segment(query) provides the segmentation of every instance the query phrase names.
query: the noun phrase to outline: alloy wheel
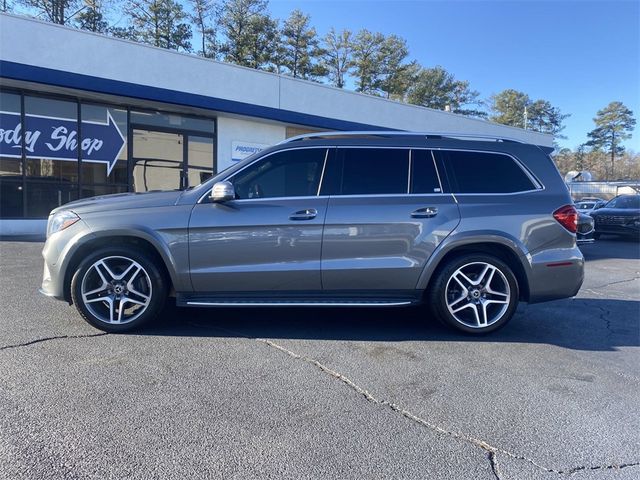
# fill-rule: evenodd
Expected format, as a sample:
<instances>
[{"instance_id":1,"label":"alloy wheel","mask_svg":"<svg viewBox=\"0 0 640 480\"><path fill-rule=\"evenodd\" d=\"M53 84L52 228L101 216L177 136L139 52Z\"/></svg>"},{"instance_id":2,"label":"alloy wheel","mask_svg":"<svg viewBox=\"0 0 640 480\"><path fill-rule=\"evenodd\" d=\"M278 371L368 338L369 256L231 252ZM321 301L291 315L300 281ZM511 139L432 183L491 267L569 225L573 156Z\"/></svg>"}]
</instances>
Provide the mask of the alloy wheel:
<instances>
[{"instance_id":1,"label":"alloy wheel","mask_svg":"<svg viewBox=\"0 0 640 480\"><path fill-rule=\"evenodd\" d=\"M467 327L478 329L486 328L496 323L502 318L509 307L511 299L511 290L506 277L500 269L490 263L482 262L473 262L464 265L457 269L450 277L447 283L445 292L447 309L454 319L461 324Z\"/></svg>"},{"instance_id":2,"label":"alloy wheel","mask_svg":"<svg viewBox=\"0 0 640 480\"><path fill-rule=\"evenodd\" d=\"M87 309L100 321L109 324L125 324L133 321L145 312L152 299L152 284L148 273L138 262L123 256L109 256L98 260L89 267L82 279L81 288L82 299Z\"/></svg>"}]
</instances>

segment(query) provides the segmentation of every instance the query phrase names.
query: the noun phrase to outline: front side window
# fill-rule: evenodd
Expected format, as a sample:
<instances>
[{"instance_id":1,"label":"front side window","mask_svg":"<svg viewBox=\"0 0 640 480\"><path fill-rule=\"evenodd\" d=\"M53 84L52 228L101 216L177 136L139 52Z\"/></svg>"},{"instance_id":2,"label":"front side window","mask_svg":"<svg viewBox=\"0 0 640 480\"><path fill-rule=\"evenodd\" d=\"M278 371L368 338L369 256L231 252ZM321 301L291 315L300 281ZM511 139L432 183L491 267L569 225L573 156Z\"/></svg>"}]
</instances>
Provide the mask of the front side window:
<instances>
[{"instance_id":1,"label":"front side window","mask_svg":"<svg viewBox=\"0 0 640 480\"><path fill-rule=\"evenodd\" d=\"M323 185L322 193L329 195L355 195L406 194L408 190L409 149L379 148L340 148L334 161L330 162L330 166L325 174L326 181Z\"/></svg>"},{"instance_id":2,"label":"front side window","mask_svg":"<svg viewBox=\"0 0 640 480\"><path fill-rule=\"evenodd\" d=\"M318 188L327 152L326 148L312 148L283 151L272 154L241 171L230 179L234 186L237 199L245 199L287 197L314 196L318 194Z\"/></svg>"},{"instance_id":3,"label":"front side window","mask_svg":"<svg viewBox=\"0 0 640 480\"><path fill-rule=\"evenodd\" d=\"M534 190L536 187L528 176L512 157L504 154L485 152L455 151L440 151L451 189L453 193L510 193Z\"/></svg>"}]
</instances>

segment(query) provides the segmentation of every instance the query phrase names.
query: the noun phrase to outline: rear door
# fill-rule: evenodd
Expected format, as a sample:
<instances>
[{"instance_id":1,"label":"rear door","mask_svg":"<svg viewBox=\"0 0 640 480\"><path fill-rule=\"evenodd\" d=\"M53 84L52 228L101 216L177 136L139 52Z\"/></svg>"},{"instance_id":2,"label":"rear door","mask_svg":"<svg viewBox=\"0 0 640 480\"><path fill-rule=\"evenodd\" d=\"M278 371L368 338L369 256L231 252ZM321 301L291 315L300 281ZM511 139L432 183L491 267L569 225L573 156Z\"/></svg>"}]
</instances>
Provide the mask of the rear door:
<instances>
[{"instance_id":1,"label":"rear door","mask_svg":"<svg viewBox=\"0 0 640 480\"><path fill-rule=\"evenodd\" d=\"M321 195L330 195L323 236L321 268L323 289L327 291L338 290L352 290L409 291L415 289L420 275L428 259L436 247L459 223L458 207L452 195L444 193L435 166L435 161L431 150L392 148L339 147L327 165Z\"/></svg>"}]
</instances>

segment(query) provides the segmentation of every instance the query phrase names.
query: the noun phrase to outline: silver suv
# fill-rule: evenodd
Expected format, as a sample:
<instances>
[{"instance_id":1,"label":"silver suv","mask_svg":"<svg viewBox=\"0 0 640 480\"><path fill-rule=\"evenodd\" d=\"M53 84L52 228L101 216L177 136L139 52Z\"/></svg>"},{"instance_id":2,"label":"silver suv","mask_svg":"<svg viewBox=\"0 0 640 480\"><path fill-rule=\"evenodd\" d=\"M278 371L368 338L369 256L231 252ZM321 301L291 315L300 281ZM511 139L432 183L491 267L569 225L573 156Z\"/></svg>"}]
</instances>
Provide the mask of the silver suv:
<instances>
[{"instance_id":1,"label":"silver suv","mask_svg":"<svg viewBox=\"0 0 640 480\"><path fill-rule=\"evenodd\" d=\"M178 306L207 307L225 306L244 307L285 306L343 307L425 305L428 312L448 325L468 333L486 333L502 327L512 318L519 300L532 303L574 296L582 285L584 260L576 244L577 213L567 190L549 154L552 149L501 138L452 136L391 132L335 132L293 138L242 161L191 190L119 194L72 202L51 212L43 255L45 260L42 293L74 304L87 322L104 331L120 332L138 327L157 316L168 296L175 297Z\"/></svg>"}]
</instances>

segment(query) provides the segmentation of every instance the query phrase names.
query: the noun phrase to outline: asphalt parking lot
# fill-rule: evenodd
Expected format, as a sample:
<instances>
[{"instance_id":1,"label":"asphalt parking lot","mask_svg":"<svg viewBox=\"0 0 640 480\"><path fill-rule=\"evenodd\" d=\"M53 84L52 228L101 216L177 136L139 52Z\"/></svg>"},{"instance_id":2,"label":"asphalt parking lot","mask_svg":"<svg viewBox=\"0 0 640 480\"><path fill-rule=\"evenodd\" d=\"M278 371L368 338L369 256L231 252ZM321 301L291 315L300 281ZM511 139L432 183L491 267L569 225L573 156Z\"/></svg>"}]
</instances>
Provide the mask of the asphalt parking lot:
<instances>
[{"instance_id":1,"label":"asphalt parking lot","mask_svg":"<svg viewBox=\"0 0 640 480\"><path fill-rule=\"evenodd\" d=\"M640 479L640 248L638 243L609 239L582 248L587 260L586 281L577 298L521 307L513 321L502 331L479 339L458 335L425 318L421 309L229 309L205 310L168 308L158 324L138 334L106 335L85 324L71 306L39 296L42 243L0 242L0 479L137 478L279 478L554 479L572 476L577 479Z\"/></svg>"}]
</instances>

